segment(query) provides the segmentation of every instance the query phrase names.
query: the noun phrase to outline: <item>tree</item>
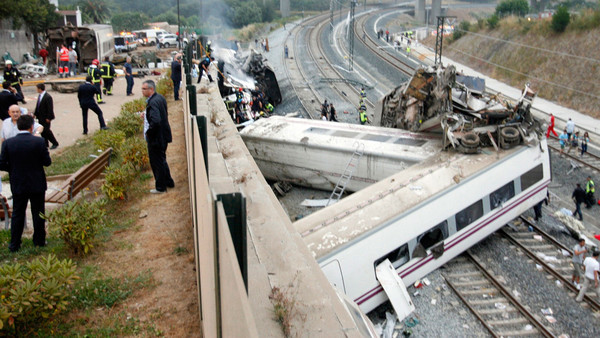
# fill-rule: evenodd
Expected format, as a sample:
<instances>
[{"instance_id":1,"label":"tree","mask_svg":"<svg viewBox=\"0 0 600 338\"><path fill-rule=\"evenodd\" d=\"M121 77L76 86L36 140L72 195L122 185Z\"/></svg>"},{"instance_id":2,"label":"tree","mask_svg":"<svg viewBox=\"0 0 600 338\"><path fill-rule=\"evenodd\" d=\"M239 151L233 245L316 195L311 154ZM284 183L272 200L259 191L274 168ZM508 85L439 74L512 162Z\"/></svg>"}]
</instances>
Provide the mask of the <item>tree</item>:
<instances>
[{"instance_id":1,"label":"tree","mask_svg":"<svg viewBox=\"0 0 600 338\"><path fill-rule=\"evenodd\" d=\"M114 31L118 32L121 31L130 31L144 29L145 23L149 21L149 18L143 14L138 12L124 12L113 15L110 21Z\"/></svg>"},{"instance_id":2,"label":"tree","mask_svg":"<svg viewBox=\"0 0 600 338\"><path fill-rule=\"evenodd\" d=\"M457 28L458 29L455 29L452 36L452 40L455 41L459 39L467 33L470 29L471 25L469 21L461 21Z\"/></svg>"},{"instance_id":3,"label":"tree","mask_svg":"<svg viewBox=\"0 0 600 338\"><path fill-rule=\"evenodd\" d=\"M497 5L495 14L499 16L499 17L503 17L508 15L525 16L529 11L529 5L527 0L504 0Z\"/></svg>"},{"instance_id":4,"label":"tree","mask_svg":"<svg viewBox=\"0 0 600 338\"><path fill-rule=\"evenodd\" d=\"M566 6L564 5L560 5L562 6L559 6L556 12L552 17L551 27L554 31L559 33L564 32L566 28L570 22L570 15L568 10Z\"/></svg>"},{"instance_id":5,"label":"tree","mask_svg":"<svg viewBox=\"0 0 600 338\"><path fill-rule=\"evenodd\" d=\"M110 16L110 10L106 1L107 0L82 0L79 5L82 12L85 16L89 18L92 22L97 24L102 23L106 23Z\"/></svg>"},{"instance_id":6,"label":"tree","mask_svg":"<svg viewBox=\"0 0 600 338\"><path fill-rule=\"evenodd\" d=\"M257 6L253 1L245 1L239 3L237 7L233 8L234 10L233 16L231 19L233 23L236 27L242 27L252 23L261 22L262 20L262 15L261 8Z\"/></svg>"}]
</instances>

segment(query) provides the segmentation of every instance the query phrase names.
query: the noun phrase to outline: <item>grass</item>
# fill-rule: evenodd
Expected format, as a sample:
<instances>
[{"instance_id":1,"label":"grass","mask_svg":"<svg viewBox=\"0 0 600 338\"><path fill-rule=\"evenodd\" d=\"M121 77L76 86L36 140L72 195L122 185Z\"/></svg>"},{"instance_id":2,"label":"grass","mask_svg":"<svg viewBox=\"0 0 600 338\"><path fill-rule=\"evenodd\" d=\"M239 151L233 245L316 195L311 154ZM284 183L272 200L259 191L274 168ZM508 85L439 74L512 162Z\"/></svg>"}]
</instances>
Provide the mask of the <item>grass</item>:
<instances>
[{"instance_id":1,"label":"grass","mask_svg":"<svg viewBox=\"0 0 600 338\"><path fill-rule=\"evenodd\" d=\"M116 311L130 297L141 290L146 290L157 285L150 270L131 276L111 276L85 257L69 257L69 252L60 238L55 235L55 231L48 231L47 237L48 245L43 248L34 247L31 239L23 237L21 249L16 253L9 253L10 230L0 230L0 264L11 262L25 262L39 256L54 253L59 259L72 258L78 266L78 274L82 277L73 287L70 308L64 313L28 328L28 332L38 336L129 336L133 335L152 336L160 336L164 335L155 325L156 320L143 321L122 310ZM106 225L98 232L96 250L100 251L107 247L120 250L133 248L134 244L112 235L131 229L137 220L138 211L126 202L109 200L106 204ZM98 154L92 137L86 137L54 156L52 165L46 169L46 174L50 176L54 175L71 174L92 160L91 154ZM129 184L129 201L135 201L140 199L149 180L154 176L150 172L141 173ZM163 315L157 312L154 317L158 318ZM176 254L186 249L182 248L175 251ZM4 229L4 225L0 222L0 229ZM0 331L0 337L5 333ZM86 198L95 196L83 196Z\"/></svg>"}]
</instances>

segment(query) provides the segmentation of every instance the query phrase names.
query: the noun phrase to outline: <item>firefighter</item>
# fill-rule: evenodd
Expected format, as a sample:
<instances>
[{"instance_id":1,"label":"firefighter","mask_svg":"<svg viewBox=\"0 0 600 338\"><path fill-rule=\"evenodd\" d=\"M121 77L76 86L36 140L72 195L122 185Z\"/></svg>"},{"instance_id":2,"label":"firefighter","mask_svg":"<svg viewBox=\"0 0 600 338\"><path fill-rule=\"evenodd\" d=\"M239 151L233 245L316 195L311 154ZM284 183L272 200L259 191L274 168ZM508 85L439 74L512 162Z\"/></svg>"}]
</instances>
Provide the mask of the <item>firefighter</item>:
<instances>
[{"instance_id":1,"label":"firefighter","mask_svg":"<svg viewBox=\"0 0 600 338\"><path fill-rule=\"evenodd\" d=\"M106 103L102 100L101 87L101 72L99 68L98 70L99 62L97 59L93 59L92 63L88 68L88 73L92 78L92 84L98 89L97 98L97 103L100 104Z\"/></svg>"},{"instance_id":2,"label":"firefighter","mask_svg":"<svg viewBox=\"0 0 600 338\"><path fill-rule=\"evenodd\" d=\"M69 61L69 50L65 45L64 42L61 46L60 50L57 50L57 58L59 61L59 69L58 67L59 77L61 78L65 77L69 77L69 69L68 65Z\"/></svg>"},{"instance_id":3,"label":"firefighter","mask_svg":"<svg viewBox=\"0 0 600 338\"><path fill-rule=\"evenodd\" d=\"M114 66L109 60L107 55L101 65L101 76L104 82L104 86L103 93L106 95L112 95L112 89L115 75L115 71Z\"/></svg>"},{"instance_id":4,"label":"firefighter","mask_svg":"<svg viewBox=\"0 0 600 338\"><path fill-rule=\"evenodd\" d=\"M13 64L11 60L5 60L5 67L3 76L5 81L9 82L11 86L15 89L22 99L19 101L25 104L24 96L21 89L21 84L23 84L23 80L21 75L19 71Z\"/></svg>"},{"instance_id":5,"label":"firefighter","mask_svg":"<svg viewBox=\"0 0 600 338\"><path fill-rule=\"evenodd\" d=\"M366 99L366 95L367 97L364 87L362 87L360 93L361 101Z\"/></svg>"}]
</instances>

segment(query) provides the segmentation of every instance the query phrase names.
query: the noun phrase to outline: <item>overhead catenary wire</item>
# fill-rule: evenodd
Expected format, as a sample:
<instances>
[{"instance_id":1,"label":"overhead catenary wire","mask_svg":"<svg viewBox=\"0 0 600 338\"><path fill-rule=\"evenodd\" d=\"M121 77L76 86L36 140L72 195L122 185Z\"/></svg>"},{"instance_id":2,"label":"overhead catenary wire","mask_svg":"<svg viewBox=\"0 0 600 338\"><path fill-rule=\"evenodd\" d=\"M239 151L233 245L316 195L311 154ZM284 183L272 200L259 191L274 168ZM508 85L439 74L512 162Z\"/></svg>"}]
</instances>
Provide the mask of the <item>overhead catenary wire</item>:
<instances>
[{"instance_id":1,"label":"overhead catenary wire","mask_svg":"<svg viewBox=\"0 0 600 338\"><path fill-rule=\"evenodd\" d=\"M600 63L600 59L596 59L588 57L575 55L563 52L548 49L527 45L512 41L498 38L483 34L481 34L461 29L456 26L455 30L481 37L487 39L504 42L510 44L526 48L542 51L547 53L551 53L563 56L592 62L596 62Z\"/></svg>"},{"instance_id":2,"label":"overhead catenary wire","mask_svg":"<svg viewBox=\"0 0 600 338\"><path fill-rule=\"evenodd\" d=\"M485 59L475 56L456 48L449 46L444 47L450 49L467 56L489 64L494 66L517 74L522 75L530 79L536 80L544 83L562 88L568 90L576 92L580 94L592 97L600 100L600 96L589 93L573 88L569 87L530 75L495 63Z\"/></svg>"}]
</instances>

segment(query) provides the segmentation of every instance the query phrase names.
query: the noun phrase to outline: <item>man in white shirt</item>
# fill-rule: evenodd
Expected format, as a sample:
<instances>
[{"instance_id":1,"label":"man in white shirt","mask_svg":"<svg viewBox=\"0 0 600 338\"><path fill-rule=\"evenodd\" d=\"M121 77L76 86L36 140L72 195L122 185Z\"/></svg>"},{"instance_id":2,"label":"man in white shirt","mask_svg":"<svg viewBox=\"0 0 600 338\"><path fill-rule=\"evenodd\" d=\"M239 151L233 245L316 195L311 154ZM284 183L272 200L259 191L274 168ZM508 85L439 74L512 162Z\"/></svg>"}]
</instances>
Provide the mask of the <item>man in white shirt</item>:
<instances>
[{"instance_id":1,"label":"man in white shirt","mask_svg":"<svg viewBox=\"0 0 600 338\"><path fill-rule=\"evenodd\" d=\"M575 124L574 122L570 117L566 124L566 131L568 136L568 140L571 141L573 135L575 130Z\"/></svg>"},{"instance_id":2,"label":"man in white shirt","mask_svg":"<svg viewBox=\"0 0 600 338\"><path fill-rule=\"evenodd\" d=\"M597 297L600 297L600 290L599 277L600 263L598 262L598 258L600 255L600 251L594 251L592 257L587 257L584 261L584 267L585 271L584 278L585 279L582 287L576 299L577 302L581 302L588 288L588 287L592 286L595 290Z\"/></svg>"},{"instance_id":3,"label":"man in white shirt","mask_svg":"<svg viewBox=\"0 0 600 338\"><path fill-rule=\"evenodd\" d=\"M11 105L8 112L10 117L4 120L2 126L1 136L2 142L17 135L19 132L17 125L17 121L21 114L21 108L17 105ZM33 135L41 137L41 134L43 130L43 126L37 123L34 123Z\"/></svg>"}]
</instances>

